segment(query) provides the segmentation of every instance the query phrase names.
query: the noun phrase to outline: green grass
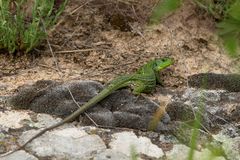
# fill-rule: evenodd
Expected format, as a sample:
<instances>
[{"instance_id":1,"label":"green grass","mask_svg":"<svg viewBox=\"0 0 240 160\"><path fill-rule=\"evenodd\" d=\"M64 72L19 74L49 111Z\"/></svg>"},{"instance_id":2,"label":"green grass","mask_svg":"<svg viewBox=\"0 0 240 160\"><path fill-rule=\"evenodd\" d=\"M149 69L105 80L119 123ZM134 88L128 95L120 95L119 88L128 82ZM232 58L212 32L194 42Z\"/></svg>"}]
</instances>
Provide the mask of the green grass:
<instances>
[{"instance_id":1,"label":"green grass","mask_svg":"<svg viewBox=\"0 0 240 160\"><path fill-rule=\"evenodd\" d=\"M63 0L59 8L53 8L56 6L54 5L55 1L53 0L34 0L31 6L31 0L19 0L15 1L9 0L0 0L0 49L3 50L3 49L8 51L8 53L21 52L27 53L40 44L41 41L47 36L44 30L44 25L48 29L54 25L57 19L64 9L64 8L68 0ZM30 13L26 14L26 10L30 10Z\"/></svg>"},{"instance_id":2,"label":"green grass","mask_svg":"<svg viewBox=\"0 0 240 160\"><path fill-rule=\"evenodd\" d=\"M131 145L130 152L130 160L138 160L138 154L136 150L136 147L133 145Z\"/></svg>"}]
</instances>

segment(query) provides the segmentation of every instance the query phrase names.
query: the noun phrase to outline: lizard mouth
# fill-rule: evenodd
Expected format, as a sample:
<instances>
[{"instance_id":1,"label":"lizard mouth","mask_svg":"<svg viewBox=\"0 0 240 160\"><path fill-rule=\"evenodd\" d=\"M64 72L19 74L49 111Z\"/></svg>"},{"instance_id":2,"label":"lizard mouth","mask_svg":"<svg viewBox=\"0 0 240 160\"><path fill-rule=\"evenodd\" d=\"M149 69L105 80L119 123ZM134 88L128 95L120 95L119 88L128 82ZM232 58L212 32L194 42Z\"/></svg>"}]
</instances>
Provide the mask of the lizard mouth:
<instances>
[{"instance_id":1,"label":"lizard mouth","mask_svg":"<svg viewBox=\"0 0 240 160\"><path fill-rule=\"evenodd\" d=\"M156 70L160 71L161 70L165 68L166 68L174 63L174 60L171 58L162 58L164 59L160 59L160 60L156 65Z\"/></svg>"}]
</instances>

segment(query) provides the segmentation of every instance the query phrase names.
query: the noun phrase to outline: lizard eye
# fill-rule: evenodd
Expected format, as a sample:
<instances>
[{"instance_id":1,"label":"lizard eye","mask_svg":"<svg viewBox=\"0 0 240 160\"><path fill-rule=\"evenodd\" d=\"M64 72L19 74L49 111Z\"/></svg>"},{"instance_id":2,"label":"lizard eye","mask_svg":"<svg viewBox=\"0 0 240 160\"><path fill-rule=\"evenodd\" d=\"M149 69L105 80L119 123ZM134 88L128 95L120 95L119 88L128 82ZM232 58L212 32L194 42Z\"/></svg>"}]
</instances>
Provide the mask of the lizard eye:
<instances>
[{"instance_id":1,"label":"lizard eye","mask_svg":"<svg viewBox=\"0 0 240 160\"><path fill-rule=\"evenodd\" d=\"M164 62L168 59L165 58L163 58L162 61Z\"/></svg>"}]
</instances>

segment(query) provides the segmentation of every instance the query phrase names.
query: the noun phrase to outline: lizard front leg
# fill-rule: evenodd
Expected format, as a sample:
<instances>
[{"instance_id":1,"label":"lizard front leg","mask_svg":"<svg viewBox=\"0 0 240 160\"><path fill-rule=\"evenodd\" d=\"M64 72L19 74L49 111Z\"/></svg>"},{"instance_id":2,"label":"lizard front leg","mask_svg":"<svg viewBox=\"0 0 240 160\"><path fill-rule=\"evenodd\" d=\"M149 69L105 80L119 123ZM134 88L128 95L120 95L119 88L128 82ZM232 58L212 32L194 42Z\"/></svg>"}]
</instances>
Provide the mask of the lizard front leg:
<instances>
[{"instance_id":1,"label":"lizard front leg","mask_svg":"<svg viewBox=\"0 0 240 160\"><path fill-rule=\"evenodd\" d=\"M157 84L158 84L162 86L163 86L163 81L160 77L160 74L157 72L155 72L155 75Z\"/></svg>"}]
</instances>

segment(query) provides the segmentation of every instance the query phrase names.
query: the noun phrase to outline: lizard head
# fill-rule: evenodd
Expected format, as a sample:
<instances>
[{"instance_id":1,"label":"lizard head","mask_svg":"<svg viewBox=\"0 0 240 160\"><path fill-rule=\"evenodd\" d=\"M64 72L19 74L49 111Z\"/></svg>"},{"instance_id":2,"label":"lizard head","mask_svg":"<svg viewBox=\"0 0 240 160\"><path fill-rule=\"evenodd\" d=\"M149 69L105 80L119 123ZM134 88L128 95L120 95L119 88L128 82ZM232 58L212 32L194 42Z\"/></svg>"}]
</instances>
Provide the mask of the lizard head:
<instances>
[{"instance_id":1,"label":"lizard head","mask_svg":"<svg viewBox=\"0 0 240 160\"><path fill-rule=\"evenodd\" d=\"M173 64L174 63L173 59L169 58L161 58L163 59L158 59L154 60L154 66L153 66L155 71L159 71Z\"/></svg>"}]
</instances>

